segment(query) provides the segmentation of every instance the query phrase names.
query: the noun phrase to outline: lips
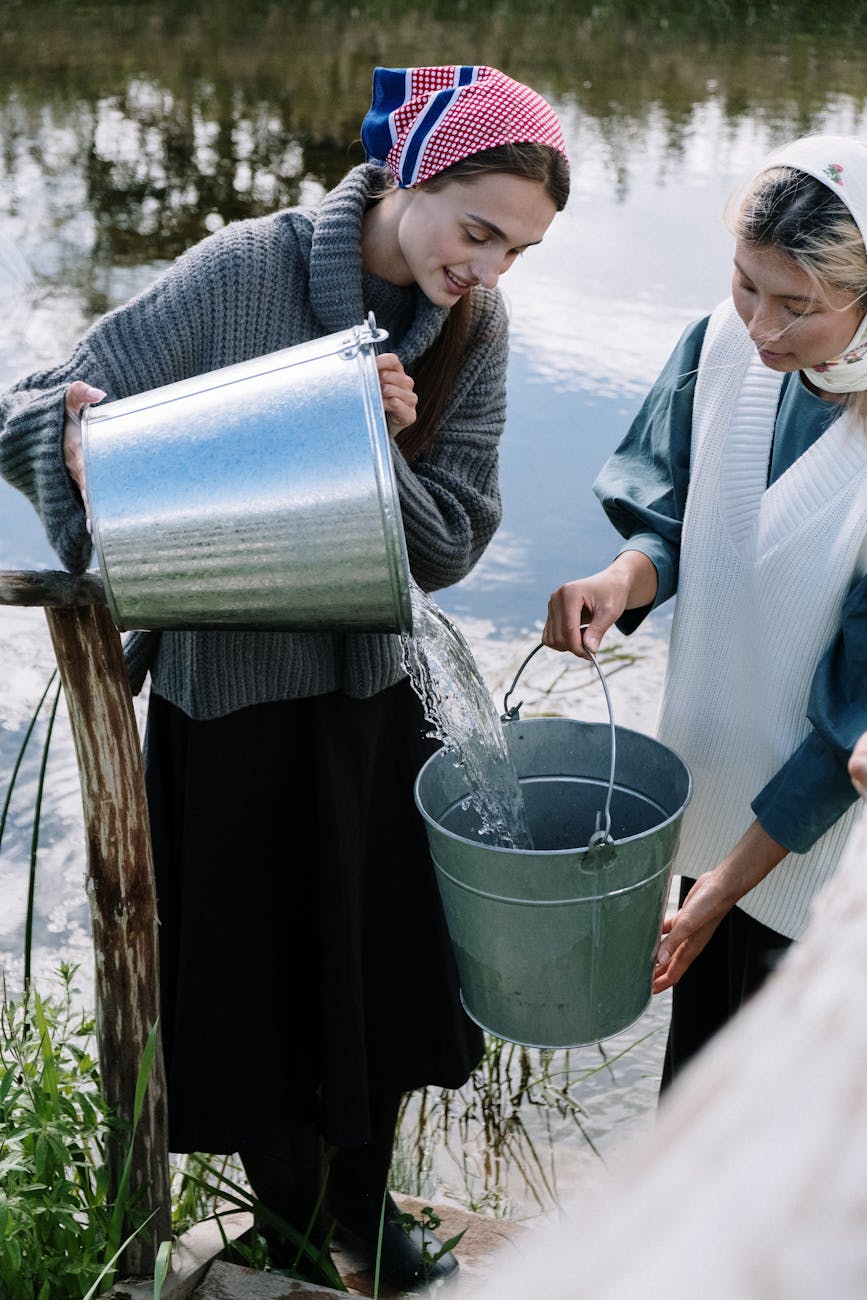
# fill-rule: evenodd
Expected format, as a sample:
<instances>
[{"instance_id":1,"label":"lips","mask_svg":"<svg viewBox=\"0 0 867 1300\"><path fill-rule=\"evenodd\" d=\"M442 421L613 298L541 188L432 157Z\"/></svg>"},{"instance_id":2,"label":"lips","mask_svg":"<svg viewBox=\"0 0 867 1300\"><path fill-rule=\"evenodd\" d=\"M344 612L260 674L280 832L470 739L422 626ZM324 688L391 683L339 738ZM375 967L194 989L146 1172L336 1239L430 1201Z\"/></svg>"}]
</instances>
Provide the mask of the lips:
<instances>
[{"instance_id":1,"label":"lips","mask_svg":"<svg viewBox=\"0 0 867 1300\"><path fill-rule=\"evenodd\" d=\"M790 354L774 352L760 347L757 349L761 358L764 360L774 361L784 359Z\"/></svg>"},{"instance_id":2,"label":"lips","mask_svg":"<svg viewBox=\"0 0 867 1300\"><path fill-rule=\"evenodd\" d=\"M443 268L444 272L444 276L451 292L460 295L468 293L473 286L470 282L463 280L458 277L447 268Z\"/></svg>"}]
</instances>

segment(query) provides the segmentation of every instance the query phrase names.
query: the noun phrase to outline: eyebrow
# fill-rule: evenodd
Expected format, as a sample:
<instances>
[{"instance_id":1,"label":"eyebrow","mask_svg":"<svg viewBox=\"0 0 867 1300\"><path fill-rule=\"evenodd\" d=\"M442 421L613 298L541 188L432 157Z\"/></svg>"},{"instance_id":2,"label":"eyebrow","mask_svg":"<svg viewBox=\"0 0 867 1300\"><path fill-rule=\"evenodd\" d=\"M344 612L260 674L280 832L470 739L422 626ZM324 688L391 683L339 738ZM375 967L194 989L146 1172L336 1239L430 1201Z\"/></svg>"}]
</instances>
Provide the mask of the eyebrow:
<instances>
[{"instance_id":1,"label":"eyebrow","mask_svg":"<svg viewBox=\"0 0 867 1300\"><path fill-rule=\"evenodd\" d=\"M466 212L465 217L474 223L482 226L488 230L495 236L509 242L508 237L505 232L494 223L479 215L470 212ZM536 241L531 241L518 247L528 247L536 245L542 242L540 239Z\"/></svg>"},{"instance_id":2,"label":"eyebrow","mask_svg":"<svg viewBox=\"0 0 867 1300\"><path fill-rule=\"evenodd\" d=\"M786 293L773 295L791 301L810 303L815 299L809 295L799 295ZM753 283L752 278L739 264L735 259L734 266L743 277Z\"/></svg>"}]
</instances>

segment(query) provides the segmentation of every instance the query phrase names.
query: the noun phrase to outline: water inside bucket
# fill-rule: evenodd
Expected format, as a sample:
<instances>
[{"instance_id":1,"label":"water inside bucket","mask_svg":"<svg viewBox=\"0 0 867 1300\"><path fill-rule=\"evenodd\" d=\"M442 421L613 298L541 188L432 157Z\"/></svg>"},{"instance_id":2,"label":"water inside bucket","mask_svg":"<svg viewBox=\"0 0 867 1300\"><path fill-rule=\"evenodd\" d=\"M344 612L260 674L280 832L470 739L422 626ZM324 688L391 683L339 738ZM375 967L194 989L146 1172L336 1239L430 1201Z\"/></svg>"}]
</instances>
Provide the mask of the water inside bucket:
<instances>
[{"instance_id":1,"label":"water inside bucket","mask_svg":"<svg viewBox=\"0 0 867 1300\"><path fill-rule=\"evenodd\" d=\"M460 809L476 836L506 848L531 849L533 845L522 793L498 713L467 642L432 599L411 580L410 590L414 635L402 637L404 665L436 738L455 755L455 765L464 768L468 790Z\"/></svg>"}]
</instances>

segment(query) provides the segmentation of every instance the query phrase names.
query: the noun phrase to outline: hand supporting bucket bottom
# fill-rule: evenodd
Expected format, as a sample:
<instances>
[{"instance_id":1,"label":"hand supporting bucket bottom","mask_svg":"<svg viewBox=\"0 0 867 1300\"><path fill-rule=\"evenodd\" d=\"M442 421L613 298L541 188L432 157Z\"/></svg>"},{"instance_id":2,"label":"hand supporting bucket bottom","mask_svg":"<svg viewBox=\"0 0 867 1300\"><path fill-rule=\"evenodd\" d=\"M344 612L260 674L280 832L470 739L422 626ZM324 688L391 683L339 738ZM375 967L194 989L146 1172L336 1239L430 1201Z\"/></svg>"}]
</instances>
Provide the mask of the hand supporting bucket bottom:
<instances>
[{"instance_id":1,"label":"hand supporting bucket bottom","mask_svg":"<svg viewBox=\"0 0 867 1300\"><path fill-rule=\"evenodd\" d=\"M609 725L551 717L520 719L518 709L506 710L504 729L524 798L534 849L509 849L481 841L466 806L470 793L464 772L444 750L432 756L419 771L414 794L423 818L458 967L463 1002L470 1016L494 1036L530 1046L549 1048L585 1045L618 1033L640 1018L650 999L653 962L665 908L682 816L691 796L690 772L677 754L651 737L614 725L609 696ZM611 817L608 831L600 838L600 807Z\"/></svg>"}]
</instances>

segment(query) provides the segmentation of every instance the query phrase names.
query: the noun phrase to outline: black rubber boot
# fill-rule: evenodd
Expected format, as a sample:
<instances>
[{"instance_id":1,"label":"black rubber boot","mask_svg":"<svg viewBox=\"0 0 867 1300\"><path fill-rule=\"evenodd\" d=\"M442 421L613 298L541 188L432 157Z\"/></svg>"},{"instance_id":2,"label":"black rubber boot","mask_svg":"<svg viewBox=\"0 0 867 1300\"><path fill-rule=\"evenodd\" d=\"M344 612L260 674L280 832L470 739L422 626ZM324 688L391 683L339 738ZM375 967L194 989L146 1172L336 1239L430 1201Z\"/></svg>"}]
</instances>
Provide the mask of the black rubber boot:
<instances>
[{"instance_id":1,"label":"black rubber boot","mask_svg":"<svg viewBox=\"0 0 867 1300\"><path fill-rule=\"evenodd\" d=\"M275 1139L244 1146L238 1152L254 1195L261 1206L255 1213L256 1227L266 1241L272 1268L287 1271L306 1281L333 1286L339 1276L328 1251L328 1234L322 1211L322 1201L328 1170L323 1139L314 1126L310 1125Z\"/></svg>"},{"instance_id":2,"label":"black rubber boot","mask_svg":"<svg viewBox=\"0 0 867 1300\"><path fill-rule=\"evenodd\" d=\"M374 1267L379 1254L379 1276L401 1291L415 1291L440 1282L457 1272L459 1262L451 1252L440 1255L442 1244L432 1232L403 1214L386 1189L400 1101L399 1097L371 1099L372 1140L360 1146L338 1148L332 1153L326 1196L327 1212L334 1222L334 1235L341 1242L363 1253Z\"/></svg>"}]
</instances>

